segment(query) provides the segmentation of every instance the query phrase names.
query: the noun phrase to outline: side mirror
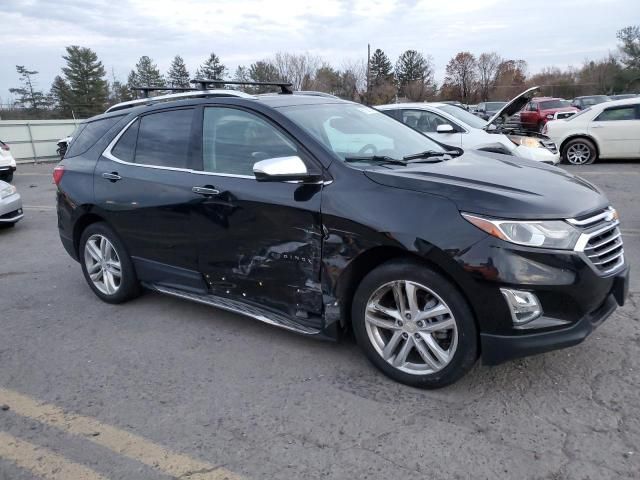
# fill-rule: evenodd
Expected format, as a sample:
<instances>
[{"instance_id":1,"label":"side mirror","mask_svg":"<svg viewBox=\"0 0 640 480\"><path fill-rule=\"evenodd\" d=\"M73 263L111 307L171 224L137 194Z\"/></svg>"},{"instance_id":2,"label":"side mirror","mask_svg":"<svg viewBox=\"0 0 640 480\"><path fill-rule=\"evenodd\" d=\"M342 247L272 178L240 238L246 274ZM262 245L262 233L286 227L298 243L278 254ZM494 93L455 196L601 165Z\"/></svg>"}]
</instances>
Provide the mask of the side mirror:
<instances>
[{"instance_id":1,"label":"side mirror","mask_svg":"<svg viewBox=\"0 0 640 480\"><path fill-rule=\"evenodd\" d=\"M296 156L289 156L287 157L280 157L267 159L256 162L253 166L253 171L257 181L270 182L295 181L306 181L319 179L319 176L313 175L309 173L306 166L300 157Z\"/></svg>"},{"instance_id":2,"label":"side mirror","mask_svg":"<svg viewBox=\"0 0 640 480\"><path fill-rule=\"evenodd\" d=\"M453 133L456 131L455 130L452 125L448 124L442 124L437 126L436 131L438 133Z\"/></svg>"}]
</instances>

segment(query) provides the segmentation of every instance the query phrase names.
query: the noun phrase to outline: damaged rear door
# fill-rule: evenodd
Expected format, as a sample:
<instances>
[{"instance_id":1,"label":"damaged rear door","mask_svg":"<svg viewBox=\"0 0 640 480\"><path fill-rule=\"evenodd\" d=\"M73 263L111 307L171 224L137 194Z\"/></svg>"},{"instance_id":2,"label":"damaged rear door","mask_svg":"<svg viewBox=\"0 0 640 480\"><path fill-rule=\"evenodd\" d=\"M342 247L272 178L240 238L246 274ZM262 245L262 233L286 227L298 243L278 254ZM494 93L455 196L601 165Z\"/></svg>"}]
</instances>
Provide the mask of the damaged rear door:
<instances>
[{"instance_id":1,"label":"damaged rear door","mask_svg":"<svg viewBox=\"0 0 640 480\"><path fill-rule=\"evenodd\" d=\"M284 131L257 112L228 106L212 106L202 108L202 170L200 182L196 187L202 197L194 215L195 235L198 239L199 269L205 276L213 294L266 307L308 326L321 327L322 297L320 288L321 234L320 202L322 185L284 182L257 182L252 171L254 163L264 159L298 155L306 162L311 162L310 158Z\"/></svg>"}]
</instances>

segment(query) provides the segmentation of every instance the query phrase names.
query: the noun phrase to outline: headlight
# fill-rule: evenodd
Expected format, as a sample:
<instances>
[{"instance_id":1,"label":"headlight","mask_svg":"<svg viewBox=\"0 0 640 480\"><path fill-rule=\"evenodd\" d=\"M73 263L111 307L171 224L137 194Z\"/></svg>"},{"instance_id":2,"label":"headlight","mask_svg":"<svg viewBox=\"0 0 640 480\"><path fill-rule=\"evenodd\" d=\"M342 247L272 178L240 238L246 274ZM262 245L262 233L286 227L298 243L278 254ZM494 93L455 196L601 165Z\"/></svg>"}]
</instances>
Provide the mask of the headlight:
<instances>
[{"instance_id":1,"label":"headlight","mask_svg":"<svg viewBox=\"0 0 640 480\"><path fill-rule=\"evenodd\" d=\"M3 199L9 196L14 194L17 190L15 186L11 185L8 185L8 186L0 190L0 199Z\"/></svg>"},{"instance_id":2,"label":"headlight","mask_svg":"<svg viewBox=\"0 0 640 480\"><path fill-rule=\"evenodd\" d=\"M552 114L548 114L547 113L546 118L550 120L553 119L554 119L554 115Z\"/></svg>"},{"instance_id":3,"label":"headlight","mask_svg":"<svg viewBox=\"0 0 640 480\"><path fill-rule=\"evenodd\" d=\"M543 147L539 140L537 138L525 136L513 135L508 135L508 138L515 144L534 148Z\"/></svg>"},{"instance_id":4,"label":"headlight","mask_svg":"<svg viewBox=\"0 0 640 480\"><path fill-rule=\"evenodd\" d=\"M579 231L569 224L561 220L529 221L501 220L487 218L465 213L461 213L465 219L477 227L495 237L513 243L533 247L540 247L554 249L573 249L580 235Z\"/></svg>"}]
</instances>

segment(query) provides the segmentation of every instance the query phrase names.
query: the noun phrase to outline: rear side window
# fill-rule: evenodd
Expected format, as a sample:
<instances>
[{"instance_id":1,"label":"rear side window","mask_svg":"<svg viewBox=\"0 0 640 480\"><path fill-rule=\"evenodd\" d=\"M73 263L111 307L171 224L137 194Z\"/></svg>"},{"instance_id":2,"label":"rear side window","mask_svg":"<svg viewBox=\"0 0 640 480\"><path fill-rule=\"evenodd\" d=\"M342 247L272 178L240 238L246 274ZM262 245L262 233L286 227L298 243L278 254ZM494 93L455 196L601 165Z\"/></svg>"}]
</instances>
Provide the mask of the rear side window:
<instances>
[{"instance_id":1,"label":"rear side window","mask_svg":"<svg viewBox=\"0 0 640 480\"><path fill-rule=\"evenodd\" d=\"M181 109L150 114L142 117L138 128L134 162L139 164L177 168L188 168L189 162L189 148L191 136L191 129L193 118L193 109Z\"/></svg>"},{"instance_id":2,"label":"rear side window","mask_svg":"<svg viewBox=\"0 0 640 480\"><path fill-rule=\"evenodd\" d=\"M67 158L83 154L90 148L114 125L124 116L120 115L101 119L89 122L78 128L77 133L75 133L70 146L65 155L65 158Z\"/></svg>"},{"instance_id":3,"label":"rear side window","mask_svg":"<svg viewBox=\"0 0 640 480\"><path fill-rule=\"evenodd\" d=\"M120 138L111 153L117 158L130 163L134 162L135 152L139 126L140 122L137 120L132 124L131 124Z\"/></svg>"},{"instance_id":4,"label":"rear side window","mask_svg":"<svg viewBox=\"0 0 640 480\"><path fill-rule=\"evenodd\" d=\"M605 109L594 121L613 121L632 120L636 120L636 110L635 106L631 105L629 106Z\"/></svg>"}]
</instances>

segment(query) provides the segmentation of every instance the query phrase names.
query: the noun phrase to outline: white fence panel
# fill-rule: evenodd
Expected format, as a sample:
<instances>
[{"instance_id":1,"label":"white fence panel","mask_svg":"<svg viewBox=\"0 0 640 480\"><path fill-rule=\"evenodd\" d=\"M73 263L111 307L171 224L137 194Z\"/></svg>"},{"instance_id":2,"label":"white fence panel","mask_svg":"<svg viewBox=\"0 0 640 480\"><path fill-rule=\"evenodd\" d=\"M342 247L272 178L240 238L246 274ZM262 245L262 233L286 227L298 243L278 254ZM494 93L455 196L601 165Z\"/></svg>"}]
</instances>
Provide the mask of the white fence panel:
<instances>
[{"instance_id":1,"label":"white fence panel","mask_svg":"<svg viewBox=\"0 0 640 480\"><path fill-rule=\"evenodd\" d=\"M82 120L1 120L0 125L0 139L9 145L13 156L18 163L34 162L55 159L58 140L71 134Z\"/></svg>"}]
</instances>

